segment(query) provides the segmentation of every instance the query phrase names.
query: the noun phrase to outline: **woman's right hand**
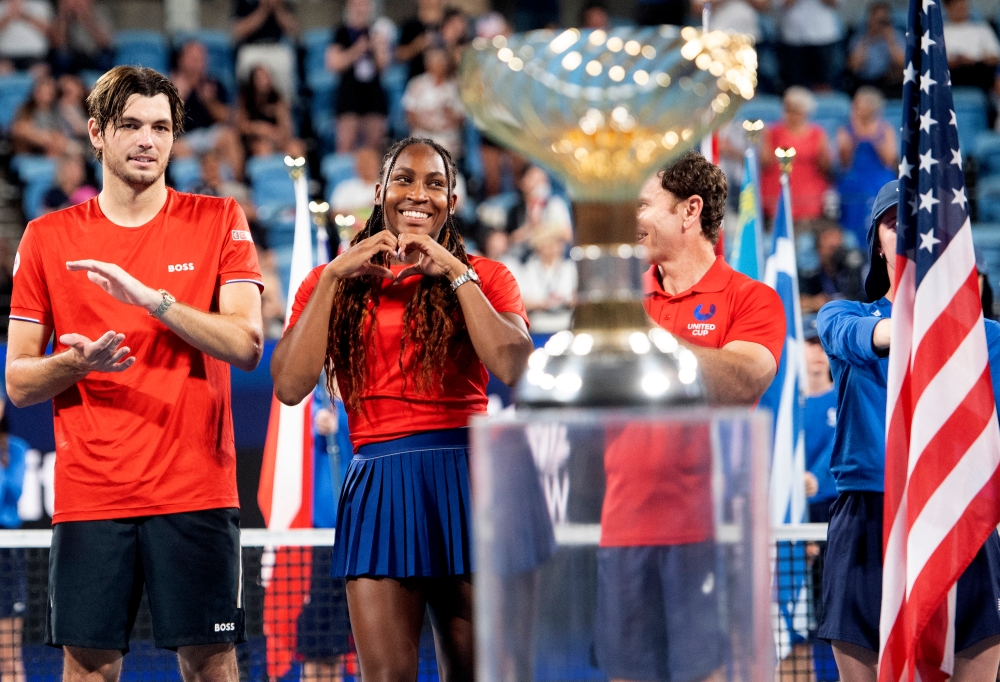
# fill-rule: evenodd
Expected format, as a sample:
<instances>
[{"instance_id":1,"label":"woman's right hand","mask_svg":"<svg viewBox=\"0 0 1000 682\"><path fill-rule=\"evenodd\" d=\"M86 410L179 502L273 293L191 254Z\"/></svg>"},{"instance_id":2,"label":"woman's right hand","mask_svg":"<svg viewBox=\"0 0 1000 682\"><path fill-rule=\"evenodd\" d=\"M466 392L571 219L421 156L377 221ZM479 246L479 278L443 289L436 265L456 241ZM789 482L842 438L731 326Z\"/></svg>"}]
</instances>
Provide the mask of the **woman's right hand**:
<instances>
[{"instance_id":1,"label":"woman's right hand","mask_svg":"<svg viewBox=\"0 0 1000 682\"><path fill-rule=\"evenodd\" d=\"M379 253L394 254L397 247L397 237L387 230L383 230L353 245L327 265L324 274L340 280L362 276L373 275L393 279L394 275L389 268L371 263L372 257Z\"/></svg>"}]
</instances>

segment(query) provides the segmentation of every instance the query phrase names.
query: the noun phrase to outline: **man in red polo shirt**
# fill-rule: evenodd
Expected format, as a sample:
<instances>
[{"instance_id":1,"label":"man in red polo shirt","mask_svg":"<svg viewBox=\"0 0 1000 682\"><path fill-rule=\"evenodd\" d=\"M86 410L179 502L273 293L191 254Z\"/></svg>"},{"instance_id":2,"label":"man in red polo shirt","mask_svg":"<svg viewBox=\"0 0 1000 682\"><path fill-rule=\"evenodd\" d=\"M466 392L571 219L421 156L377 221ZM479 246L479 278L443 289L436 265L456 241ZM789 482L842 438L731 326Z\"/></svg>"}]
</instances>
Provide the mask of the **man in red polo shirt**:
<instances>
[{"instance_id":1,"label":"man in red polo shirt","mask_svg":"<svg viewBox=\"0 0 1000 682\"><path fill-rule=\"evenodd\" d=\"M711 441L707 425L635 423L609 434L605 457L606 485L598 560L599 582L595 646L600 665L611 680L664 680L694 682L708 677L722 665L726 646L719 626L711 478ZM711 404L754 405L768 387L777 371L785 336L785 315L779 295L769 287L736 272L714 253L724 211L727 183L721 170L693 151L649 180L641 190L637 215L639 244L646 247L651 266L645 277L645 306L652 320L670 332L696 355Z\"/></svg>"}]
</instances>

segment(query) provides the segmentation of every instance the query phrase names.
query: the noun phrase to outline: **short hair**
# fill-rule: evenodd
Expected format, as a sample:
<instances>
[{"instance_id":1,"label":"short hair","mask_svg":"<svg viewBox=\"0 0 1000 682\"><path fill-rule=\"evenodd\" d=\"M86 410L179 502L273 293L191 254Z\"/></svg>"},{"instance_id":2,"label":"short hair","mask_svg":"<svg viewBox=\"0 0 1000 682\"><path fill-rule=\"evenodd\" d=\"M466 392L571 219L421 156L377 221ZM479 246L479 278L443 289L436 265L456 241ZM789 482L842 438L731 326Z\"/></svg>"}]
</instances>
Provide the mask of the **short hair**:
<instances>
[{"instance_id":1,"label":"short hair","mask_svg":"<svg viewBox=\"0 0 1000 682\"><path fill-rule=\"evenodd\" d=\"M714 245L718 241L719 233L724 215L728 188L726 177L721 169L707 160L697 152L689 151L677 161L661 170L658 175L662 189L671 193L681 201L696 195L702 199L703 206L700 218L704 237Z\"/></svg>"},{"instance_id":2,"label":"short hair","mask_svg":"<svg viewBox=\"0 0 1000 682\"><path fill-rule=\"evenodd\" d=\"M884 111L885 105L885 98L881 91L872 86L860 86L854 96L854 100L868 100L873 107L880 113Z\"/></svg>"},{"instance_id":3,"label":"short hair","mask_svg":"<svg viewBox=\"0 0 1000 682\"><path fill-rule=\"evenodd\" d=\"M808 116L812 115L816 108L816 100L812 93L806 88L801 86L791 86L784 92L783 103L785 106L792 104L796 105Z\"/></svg>"},{"instance_id":4,"label":"short hair","mask_svg":"<svg viewBox=\"0 0 1000 682\"><path fill-rule=\"evenodd\" d=\"M876 0L870 4L868 8L868 15L870 16L879 10L883 10L891 12L892 8L891 3L887 0Z\"/></svg>"},{"instance_id":5,"label":"short hair","mask_svg":"<svg viewBox=\"0 0 1000 682\"><path fill-rule=\"evenodd\" d=\"M167 77L150 68L130 66L116 66L107 72L98 79L86 101L89 116L95 120L102 135L110 123L116 130L120 126L123 113L129 98L135 94L145 97L153 97L159 94L165 94L170 104L173 135L175 140L183 133L184 113L184 104L176 88ZM94 150L98 161L102 160L102 150Z\"/></svg>"}]
</instances>

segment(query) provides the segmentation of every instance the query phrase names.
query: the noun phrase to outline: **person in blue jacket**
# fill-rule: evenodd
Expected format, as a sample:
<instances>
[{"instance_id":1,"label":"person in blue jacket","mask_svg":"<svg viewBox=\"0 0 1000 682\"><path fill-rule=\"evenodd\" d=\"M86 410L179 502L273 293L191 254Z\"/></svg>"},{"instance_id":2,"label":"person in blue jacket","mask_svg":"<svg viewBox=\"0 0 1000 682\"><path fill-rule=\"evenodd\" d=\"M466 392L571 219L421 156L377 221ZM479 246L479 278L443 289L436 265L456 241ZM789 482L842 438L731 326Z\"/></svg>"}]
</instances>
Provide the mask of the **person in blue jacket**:
<instances>
[{"instance_id":1,"label":"person in blue jacket","mask_svg":"<svg viewBox=\"0 0 1000 682\"><path fill-rule=\"evenodd\" d=\"M14 682L23 682L25 678L22 650L23 624L27 601L27 576L24 549L3 547L0 551L0 678ZM26 453L30 450L29 444L21 438L9 434L6 412L6 396L0 389L0 529L16 529L22 525L18 513L18 504L23 486Z\"/></svg>"},{"instance_id":2,"label":"person in blue jacket","mask_svg":"<svg viewBox=\"0 0 1000 682\"><path fill-rule=\"evenodd\" d=\"M837 423L830 465L839 495L831 508L823 585L824 616L818 636L831 642L842 682L876 682L882 579L883 506L888 359L891 346L891 318L896 247L897 180L884 185L875 199L867 239L872 264L864 286L872 303L836 301L821 307L817 320L819 335L830 362L838 398ZM1000 661L1000 541L994 531L958 582L955 636L954 682L994 682ZM1000 397L1000 324L986 319L986 332L995 397Z\"/></svg>"}]
</instances>

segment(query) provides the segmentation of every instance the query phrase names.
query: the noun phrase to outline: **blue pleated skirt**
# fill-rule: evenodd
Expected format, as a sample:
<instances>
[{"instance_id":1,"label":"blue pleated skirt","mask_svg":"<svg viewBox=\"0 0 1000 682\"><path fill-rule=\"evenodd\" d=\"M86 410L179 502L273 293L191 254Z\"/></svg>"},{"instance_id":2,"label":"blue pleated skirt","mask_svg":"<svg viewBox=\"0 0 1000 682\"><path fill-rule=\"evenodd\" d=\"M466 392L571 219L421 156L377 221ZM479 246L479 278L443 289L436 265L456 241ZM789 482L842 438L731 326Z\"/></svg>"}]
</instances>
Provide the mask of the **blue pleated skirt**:
<instances>
[{"instance_id":1,"label":"blue pleated skirt","mask_svg":"<svg viewBox=\"0 0 1000 682\"><path fill-rule=\"evenodd\" d=\"M351 461L340 497L331 571L335 577L377 576L394 578L451 576L468 574L473 571L471 535L472 513L468 464L468 430L463 428L428 432L389 441L362 446Z\"/></svg>"}]
</instances>

